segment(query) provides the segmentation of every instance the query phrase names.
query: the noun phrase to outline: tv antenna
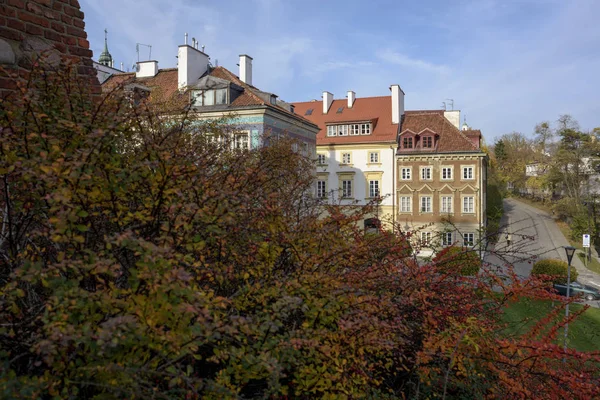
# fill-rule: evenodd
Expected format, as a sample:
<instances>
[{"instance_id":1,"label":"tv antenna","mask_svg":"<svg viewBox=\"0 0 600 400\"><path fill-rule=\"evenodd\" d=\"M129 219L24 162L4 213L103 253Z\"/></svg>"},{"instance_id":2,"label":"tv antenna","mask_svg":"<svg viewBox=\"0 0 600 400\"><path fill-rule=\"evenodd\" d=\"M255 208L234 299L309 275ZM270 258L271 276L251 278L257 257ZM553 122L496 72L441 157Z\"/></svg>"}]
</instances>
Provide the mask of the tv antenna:
<instances>
[{"instance_id":1,"label":"tv antenna","mask_svg":"<svg viewBox=\"0 0 600 400\"><path fill-rule=\"evenodd\" d=\"M442 104L442 106L445 112L447 109L447 105L445 101L443 101Z\"/></svg>"},{"instance_id":2,"label":"tv antenna","mask_svg":"<svg viewBox=\"0 0 600 400\"><path fill-rule=\"evenodd\" d=\"M447 100L450 104L451 109L453 112L454 108L454 100L452 99L444 99ZM444 104L446 104L445 101Z\"/></svg>"},{"instance_id":3,"label":"tv antenna","mask_svg":"<svg viewBox=\"0 0 600 400\"><path fill-rule=\"evenodd\" d=\"M149 48L149 52L148 61L151 60L151 53L152 45L144 44L140 43L136 43L136 50L138 61L139 63L140 59L140 46L144 46Z\"/></svg>"}]
</instances>

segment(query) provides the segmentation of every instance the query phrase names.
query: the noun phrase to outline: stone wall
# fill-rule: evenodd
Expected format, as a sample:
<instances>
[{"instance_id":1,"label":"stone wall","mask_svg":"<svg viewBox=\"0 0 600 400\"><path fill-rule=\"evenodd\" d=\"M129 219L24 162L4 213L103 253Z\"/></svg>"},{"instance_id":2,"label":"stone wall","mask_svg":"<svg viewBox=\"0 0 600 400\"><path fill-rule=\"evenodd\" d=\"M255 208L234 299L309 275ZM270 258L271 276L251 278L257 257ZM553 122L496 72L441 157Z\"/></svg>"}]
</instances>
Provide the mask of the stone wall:
<instances>
[{"instance_id":1,"label":"stone wall","mask_svg":"<svg viewBox=\"0 0 600 400\"><path fill-rule=\"evenodd\" d=\"M100 88L92 62L92 52L89 47L85 30L84 14L80 9L79 0L1 0L0 5L0 96L3 97L17 89L17 81L27 79L34 63L41 53L47 51L50 56L46 59L50 64L57 65L61 62L73 62L77 67L77 72L79 76L90 82L93 93L100 94Z\"/></svg>"}]
</instances>

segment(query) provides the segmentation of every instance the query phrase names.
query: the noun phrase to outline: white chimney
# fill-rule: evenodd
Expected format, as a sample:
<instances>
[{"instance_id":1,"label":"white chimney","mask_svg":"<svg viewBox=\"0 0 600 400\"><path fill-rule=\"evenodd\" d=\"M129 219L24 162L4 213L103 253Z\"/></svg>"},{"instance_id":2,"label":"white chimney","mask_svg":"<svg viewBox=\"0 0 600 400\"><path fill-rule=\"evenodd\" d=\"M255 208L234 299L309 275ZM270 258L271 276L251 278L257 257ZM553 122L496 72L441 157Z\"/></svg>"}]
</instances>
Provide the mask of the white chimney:
<instances>
[{"instance_id":1,"label":"white chimney","mask_svg":"<svg viewBox=\"0 0 600 400\"><path fill-rule=\"evenodd\" d=\"M194 83L208 70L209 62L209 56L190 45L180 45L178 49L178 89L181 90Z\"/></svg>"},{"instance_id":2,"label":"white chimney","mask_svg":"<svg viewBox=\"0 0 600 400\"><path fill-rule=\"evenodd\" d=\"M348 108L352 108L354 102L356 97L356 95L354 91L348 91L347 94L348 101L347 106Z\"/></svg>"},{"instance_id":3,"label":"white chimney","mask_svg":"<svg viewBox=\"0 0 600 400\"><path fill-rule=\"evenodd\" d=\"M460 129L460 110L452 110L450 111L444 111L444 117L453 124L456 128Z\"/></svg>"},{"instance_id":4,"label":"white chimney","mask_svg":"<svg viewBox=\"0 0 600 400\"><path fill-rule=\"evenodd\" d=\"M151 61L145 61L137 62L136 78L150 77L154 77L158 72L158 62L153 60Z\"/></svg>"},{"instance_id":5,"label":"white chimney","mask_svg":"<svg viewBox=\"0 0 600 400\"><path fill-rule=\"evenodd\" d=\"M239 76L241 81L249 85L252 85L252 57L247 55L243 54L239 56Z\"/></svg>"},{"instance_id":6,"label":"white chimney","mask_svg":"<svg viewBox=\"0 0 600 400\"><path fill-rule=\"evenodd\" d=\"M330 107L333 101L333 94L327 91L324 91L323 94L322 99L323 97L323 114L327 114Z\"/></svg>"},{"instance_id":7,"label":"white chimney","mask_svg":"<svg viewBox=\"0 0 600 400\"><path fill-rule=\"evenodd\" d=\"M405 93L402 90L399 85L395 84L390 86L390 89L392 93L391 97L392 107L392 124L399 124L401 119L402 115L404 115L404 97Z\"/></svg>"}]
</instances>

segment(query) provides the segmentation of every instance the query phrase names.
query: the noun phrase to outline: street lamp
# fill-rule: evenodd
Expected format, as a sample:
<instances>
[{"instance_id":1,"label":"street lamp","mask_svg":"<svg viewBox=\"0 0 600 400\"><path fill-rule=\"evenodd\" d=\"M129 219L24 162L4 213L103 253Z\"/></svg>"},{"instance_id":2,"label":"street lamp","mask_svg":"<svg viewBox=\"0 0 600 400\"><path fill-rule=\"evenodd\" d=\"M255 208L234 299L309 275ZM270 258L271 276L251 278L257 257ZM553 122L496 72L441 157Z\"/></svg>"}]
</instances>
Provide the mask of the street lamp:
<instances>
[{"instance_id":1,"label":"street lamp","mask_svg":"<svg viewBox=\"0 0 600 400\"><path fill-rule=\"evenodd\" d=\"M571 265L572 259L576 249L572 246L565 246L564 248L566 253L568 262L567 275L567 301L569 300L570 294L570 275ZM567 303L566 306L565 316L567 321L565 325L564 334L564 345L563 345L565 353L567 348L568 325L569 311L569 303Z\"/></svg>"}]
</instances>

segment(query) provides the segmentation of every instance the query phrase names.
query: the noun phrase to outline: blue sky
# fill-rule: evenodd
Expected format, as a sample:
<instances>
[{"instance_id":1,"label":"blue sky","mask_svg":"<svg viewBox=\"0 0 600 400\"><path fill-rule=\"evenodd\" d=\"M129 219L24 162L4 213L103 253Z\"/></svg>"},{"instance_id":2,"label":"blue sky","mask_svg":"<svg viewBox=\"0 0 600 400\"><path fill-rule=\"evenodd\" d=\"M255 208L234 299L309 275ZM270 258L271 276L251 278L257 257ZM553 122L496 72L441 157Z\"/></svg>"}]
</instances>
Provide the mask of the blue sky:
<instances>
[{"instance_id":1,"label":"blue sky","mask_svg":"<svg viewBox=\"0 0 600 400\"><path fill-rule=\"evenodd\" d=\"M597 20L600 13L600 0L535 0L355 1L223 0L219 1L183 0L81 0L90 44L96 60L103 48L103 29L109 30L109 49L117 66L122 62L129 67L136 59L136 42L152 45L152 58L159 61L159 68L176 67L177 45L183 44L184 33L197 38L213 61L237 73L238 55L244 53L253 56L253 83L262 90L275 92L285 101L303 101L320 98L323 90L332 92L335 98L344 98L347 90L355 90L357 97L389 95L389 84L400 84L406 94L405 109L439 109L445 99L452 98L456 109L460 109L472 127L481 129L489 144L502 134L517 131L530 136L536 123L546 120L555 121L560 114L569 113L579 121L584 130L600 126L600 25ZM147 47L140 47L141 59L148 59Z\"/></svg>"}]
</instances>

